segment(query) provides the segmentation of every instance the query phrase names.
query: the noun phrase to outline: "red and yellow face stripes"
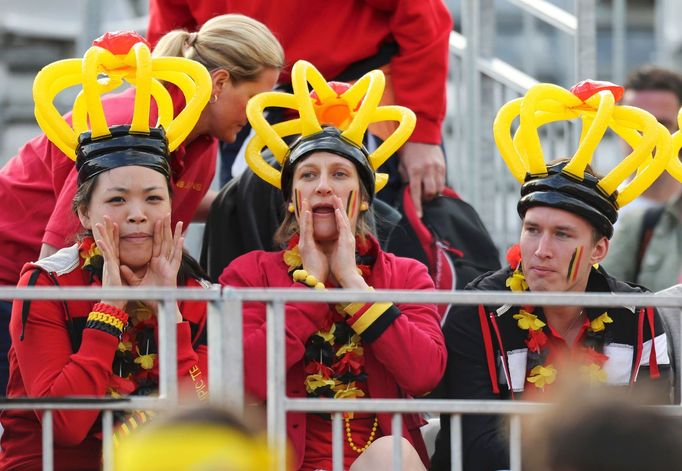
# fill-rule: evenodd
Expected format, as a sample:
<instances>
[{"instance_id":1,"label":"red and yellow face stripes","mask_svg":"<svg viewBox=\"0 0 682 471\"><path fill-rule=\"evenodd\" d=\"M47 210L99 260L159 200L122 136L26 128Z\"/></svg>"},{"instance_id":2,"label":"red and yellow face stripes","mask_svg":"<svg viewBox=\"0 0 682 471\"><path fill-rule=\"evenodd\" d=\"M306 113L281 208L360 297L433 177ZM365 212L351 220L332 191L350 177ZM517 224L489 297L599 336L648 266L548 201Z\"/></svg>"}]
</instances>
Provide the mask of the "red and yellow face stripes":
<instances>
[{"instance_id":1,"label":"red and yellow face stripes","mask_svg":"<svg viewBox=\"0 0 682 471\"><path fill-rule=\"evenodd\" d=\"M570 282L575 282L577 278L578 272L580 265L582 256L584 251L583 245L576 247L571 258L568 267L566 280Z\"/></svg>"},{"instance_id":2,"label":"red and yellow face stripes","mask_svg":"<svg viewBox=\"0 0 682 471\"><path fill-rule=\"evenodd\" d=\"M356 190L352 190L349 195L346 209L348 216L349 220L353 220L358 211L359 204L358 203L358 193Z\"/></svg>"},{"instance_id":3,"label":"red and yellow face stripes","mask_svg":"<svg viewBox=\"0 0 682 471\"><path fill-rule=\"evenodd\" d=\"M298 189L294 189L294 202L295 216L298 221L300 215L300 211L302 204L301 194L299 190Z\"/></svg>"}]
</instances>

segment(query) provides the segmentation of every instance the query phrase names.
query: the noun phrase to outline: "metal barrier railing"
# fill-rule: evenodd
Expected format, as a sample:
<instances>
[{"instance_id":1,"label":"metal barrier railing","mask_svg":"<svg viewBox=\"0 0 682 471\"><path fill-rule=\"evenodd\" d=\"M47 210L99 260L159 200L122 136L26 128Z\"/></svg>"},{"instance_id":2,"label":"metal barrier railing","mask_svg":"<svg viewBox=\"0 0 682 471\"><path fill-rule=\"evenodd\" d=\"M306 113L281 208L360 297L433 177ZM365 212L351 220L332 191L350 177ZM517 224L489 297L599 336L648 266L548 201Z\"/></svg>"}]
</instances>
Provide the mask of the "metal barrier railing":
<instances>
[{"instance_id":1,"label":"metal barrier railing","mask_svg":"<svg viewBox=\"0 0 682 471\"><path fill-rule=\"evenodd\" d=\"M287 398L285 386L285 303L290 302L418 302L460 305L494 304L563 305L601 306L644 305L682 308L682 296L657 296L650 294L594 294L542 293L414 291L291 290L287 289L221 289L217 286L210 289L62 288L0 288L0 299L83 300L116 299L160 301L159 324L159 395L155 397L95 398L25 398L0 400L0 409L26 409L43 410L43 470L53 470L53 446L52 411L71 409L102 409L103 449L103 470L112 470L112 448L113 410L163 410L178 403L175 362L177 350L174 325L175 313L172 304L178 300L195 300L208 302L208 347L210 400L217 404L228 405L235 410L243 409L242 303L246 301L261 301L267 304L267 395L268 438L271 444L276 447L283 458L286 435L286 413L291 411L312 412L326 412L332 414L332 434L334 471L342 471L342 411L393 413L392 430L402 430L402 413L436 413L451 414L452 470L462 470L461 437L461 415L474 413L509 415L511 422L510 444L511 470L521 470L520 420L522 415L535 413L545 408L543 404L526 402L470 400L384 399L356 399L336 400ZM399 434L395 434L394 441L393 469L400 469ZM669 414L682 415L680 404L659 408Z\"/></svg>"}]
</instances>

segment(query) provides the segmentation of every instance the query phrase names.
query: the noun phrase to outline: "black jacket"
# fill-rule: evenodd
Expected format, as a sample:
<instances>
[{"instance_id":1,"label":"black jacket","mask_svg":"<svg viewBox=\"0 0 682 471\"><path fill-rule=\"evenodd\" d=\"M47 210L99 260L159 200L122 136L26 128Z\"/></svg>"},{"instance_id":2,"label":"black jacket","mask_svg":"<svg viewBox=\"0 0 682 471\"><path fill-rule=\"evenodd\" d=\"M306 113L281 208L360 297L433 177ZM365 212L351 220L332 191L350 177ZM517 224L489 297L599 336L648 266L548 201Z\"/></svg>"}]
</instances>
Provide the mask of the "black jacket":
<instances>
[{"instance_id":1,"label":"black jacket","mask_svg":"<svg viewBox=\"0 0 682 471\"><path fill-rule=\"evenodd\" d=\"M458 306L451 311L443 326L448 353L448 366L438 393L443 397L461 399L504 399L521 397L527 372L525 366L533 360L525 342L529 331L520 329L513 315L519 312L520 306ZM654 375L662 387L657 389L661 392L660 403L669 402L668 390L670 372L666 338L657 310L633 308L585 308L588 319L592 321L606 311L613 320L600 334L590 332L581 339L584 343L591 342L594 349L614 357L609 370L609 383L628 384L631 371L639 367L638 383L648 382ZM483 471L509 468L507 439L504 435L499 416L463 416L464 470ZM643 293L642 288L618 281L602 270L592 268L586 292ZM442 416L440 432L436 442L436 451L432 459L432 470L450 470L449 423L447 416ZM505 283L513 270L506 268L480 276L465 289L485 291L502 291L507 289ZM622 360L621 354L612 353L617 346L622 349L631 346L632 362L627 365L621 360L619 370L614 368L616 356ZM516 367L515 379L509 364L510 356L526 355L526 361L521 368ZM650 350L652 337L656 337L656 360L646 353L648 345ZM542 309L537 308L532 312L546 323ZM515 393L507 385L506 375L511 375ZM504 346L506 362L502 360L500 345ZM642 325L642 342L638 341L639 325ZM484 328L489 336L490 342L484 342ZM650 371L649 360L655 365Z\"/></svg>"}]
</instances>

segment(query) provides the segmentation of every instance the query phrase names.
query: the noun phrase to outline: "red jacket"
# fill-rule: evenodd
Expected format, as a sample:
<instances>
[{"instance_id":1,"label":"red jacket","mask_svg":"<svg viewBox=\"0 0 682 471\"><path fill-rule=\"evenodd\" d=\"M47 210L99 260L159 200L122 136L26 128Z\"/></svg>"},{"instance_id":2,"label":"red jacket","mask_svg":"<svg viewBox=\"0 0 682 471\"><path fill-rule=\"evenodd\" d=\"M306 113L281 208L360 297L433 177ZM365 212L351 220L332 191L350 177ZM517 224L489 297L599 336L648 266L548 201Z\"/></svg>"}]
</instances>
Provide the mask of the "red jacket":
<instances>
[{"instance_id":1,"label":"red jacket","mask_svg":"<svg viewBox=\"0 0 682 471\"><path fill-rule=\"evenodd\" d=\"M114 376L112 366L120 341L112 335L92 328L84 328L86 319L95 303L91 301L36 301L31 302L22 342L22 301L15 301L10 324L12 346L9 352L10 374L7 396L11 398L32 397L105 396ZM55 410L53 415L54 431L54 461L56 470L76 470L99 469L101 461L101 421L99 411ZM5 410L0 413L0 421L4 429L1 441L0 471L41 469L41 414L30 410ZM207 389L207 351L205 337L206 309L205 302L179 302L179 307L185 321L177 325L178 357L178 377L202 390L198 395L203 396ZM35 264L26 264L18 286L26 286L35 268L41 269L35 286L100 286L99 282L90 283L90 273L81 268L82 262L75 244ZM75 349L69 335L70 331L76 334L80 345ZM158 365L151 372L152 378L158 380ZM191 280L186 285L200 287L199 281ZM197 365L201 373L197 375Z\"/></svg>"},{"instance_id":2,"label":"red jacket","mask_svg":"<svg viewBox=\"0 0 682 471\"><path fill-rule=\"evenodd\" d=\"M19 151L0 171L0 248L0 285L16 285L23 265L38 258L41 242L60 248L72 244L80 223L71 208L77 185L77 174L74 163L42 134L27 142ZM181 146L173 152L171 161L173 186L172 212L174 225L177 221L183 221L185 228L189 225L198 206L209 188L216 170L217 140L208 136L201 136L188 145ZM134 88L119 94L109 95L102 100L106 117L109 125L130 124L134 105ZM175 90L171 92L177 113L183 102L181 91ZM151 107L150 123L155 124L157 118L155 105Z\"/></svg>"},{"instance_id":3,"label":"red jacket","mask_svg":"<svg viewBox=\"0 0 682 471\"><path fill-rule=\"evenodd\" d=\"M396 42L399 50L390 60L391 81L397 104L409 107L416 113L418 120L410 141L437 144L441 143L441 126L445 114L449 35L452 28L452 20L449 12L442 0L372 0L356 1L266 0L151 0L147 38L153 43L170 30L180 28L194 31L212 17L226 13L240 13L259 20L269 27L284 47L286 62L289 67L300 59L308 60L330 81L352 64L376 55L382 45L388 42ZM283 83L289 83L289 72L287 68L279 79Z\"/></svg>"},{"instance_id":4,"label":"red jacket","mask_svg":"<svg viewBox=\"0 0 682 471\"><path fill-rule=\"evenodd\" d=\"M431 304L397 304L385 311L361 336L372 330L376 339L370 342L363 342L369 398L400 398L423 395L435 388L444 372L446 361L446 351L436 308ZM286 342L287 394L292 397L306 397L304 363L305 344L308 338L327 324L334 306L326 304L288 303L286 307ZM235 287L266 287L310 289L300 283L294 283L282 258L282 252L253 251L234 260L225 270L219 280L220 284ZM245 388L247 393L261 400L266 400L266 348L265 303L250 302L244 304ZM376 259L366 283L377 289L402 289L433 290L434 286L425 266L415 260L398 257L381 251L376 241L372 239ZM302 464L305 447L306 422L304 413L289 413L287 423L287 432L297 456L297 469ZM417 414L404 415L403 435L412 442L424 460L428 462L419 427L423 422ZM390 434L392 417L388 414L378 414L379 427L383 435ZM363 311L373 304L367 303L357 311ZM353 320L358 322L357 316L349 316L349 325ZM385 317L397 312L394 318Z\"/></svg>"}]
</instances>

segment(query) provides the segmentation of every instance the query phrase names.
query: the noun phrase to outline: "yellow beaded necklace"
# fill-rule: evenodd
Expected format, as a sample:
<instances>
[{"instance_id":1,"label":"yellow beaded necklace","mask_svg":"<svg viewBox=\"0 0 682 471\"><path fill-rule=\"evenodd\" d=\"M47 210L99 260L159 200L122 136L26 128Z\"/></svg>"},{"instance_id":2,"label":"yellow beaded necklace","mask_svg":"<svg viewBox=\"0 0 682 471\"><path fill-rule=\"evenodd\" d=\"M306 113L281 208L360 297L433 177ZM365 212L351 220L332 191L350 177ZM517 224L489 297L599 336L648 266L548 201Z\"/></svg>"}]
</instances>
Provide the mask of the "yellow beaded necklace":
<instances>
[{"instance_id":1,"label":"yellow beaded necklace","mask_svg":"<svg viewBox=\"0 0 682 471\"><path fill-rule=\"evenodd\" d=\"M348 442L351 449L359 454L365 451L371 444L375 440L376 431L378 427L378 418L375 416L372 428L368 439L364 446L360 448L355 444L352 438L350 423L350 420L347 416L345 419L345 425L346 437Z\"/></svg>"}]
</instances>

